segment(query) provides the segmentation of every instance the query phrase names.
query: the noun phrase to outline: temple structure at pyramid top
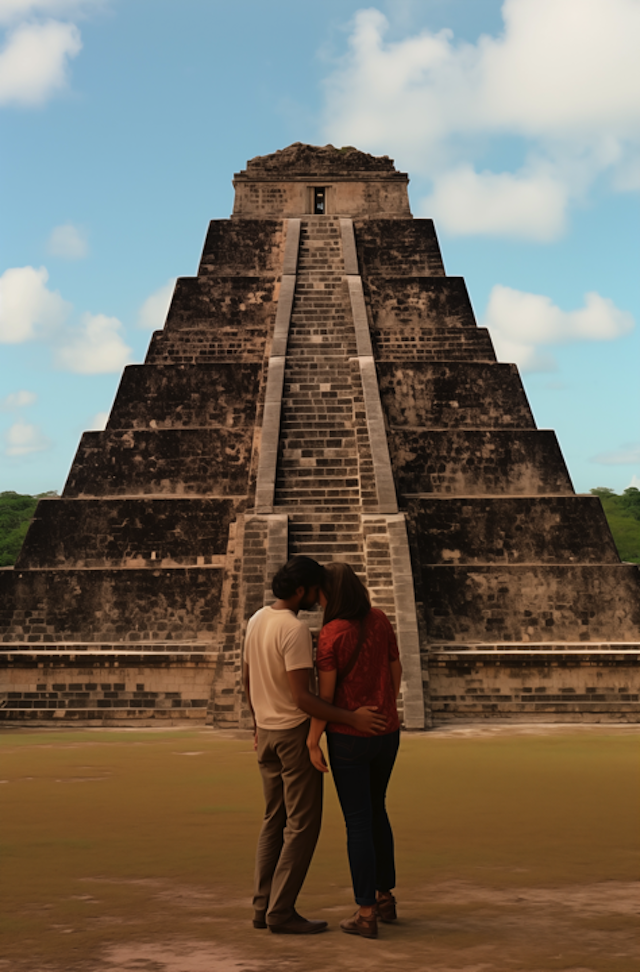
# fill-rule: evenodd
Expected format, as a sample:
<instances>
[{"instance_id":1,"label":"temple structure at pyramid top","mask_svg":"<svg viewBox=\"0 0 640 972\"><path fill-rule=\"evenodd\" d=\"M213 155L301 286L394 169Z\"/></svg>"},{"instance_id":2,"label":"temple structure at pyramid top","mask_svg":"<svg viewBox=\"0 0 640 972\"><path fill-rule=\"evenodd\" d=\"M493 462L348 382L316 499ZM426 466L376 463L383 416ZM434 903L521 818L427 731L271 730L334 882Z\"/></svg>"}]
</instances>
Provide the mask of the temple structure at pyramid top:
<instances>
[{"instance_id":1,"label":"temple structure at pyramid top","mask_svg":"<svg viewBox=\"0 0 640 972\"><path fill-rule=\"evenodd\" d=\"M319 215L347 216L352 218L399 217L411 218L407 188L409 176L396 170L391 158L372 156L350 147L337 149L330 145L321 148L296 143L271 155L255 158L248 163L246 170L234 176L235 196L233 217L264 218L286 218Z\"/></svg>"},{"instance_id":2,"label":"temple structure at pyramid top","mask_svg":"<svg viewBox=\"0 0 640 972\"><path fill-rule=\"evenodd\" d=\"M396 628L403 667L400 709L407 730L464 719L637 721L640 710L640 585L638 567L620 562L598 498L575 495L555 434L537 428L516 365L497 362L489 332L477 325L463 278L446 276L433 221L411 217L406 178L385 155L298 144L250 161L235 177L234 215L210 222L197 275L178 279L163 329L154 333L144 363L125 368L105 431L84 433L61 498L40 501L15 568L0 569L0 717L39 724L55 719L108 724L199 721L222 727L249 724L239 676L247 617L271 598L270 577L294 553L352 563ZM322 618L315 613L306 619L317 630Z\"/></svg>"}]
</instances>

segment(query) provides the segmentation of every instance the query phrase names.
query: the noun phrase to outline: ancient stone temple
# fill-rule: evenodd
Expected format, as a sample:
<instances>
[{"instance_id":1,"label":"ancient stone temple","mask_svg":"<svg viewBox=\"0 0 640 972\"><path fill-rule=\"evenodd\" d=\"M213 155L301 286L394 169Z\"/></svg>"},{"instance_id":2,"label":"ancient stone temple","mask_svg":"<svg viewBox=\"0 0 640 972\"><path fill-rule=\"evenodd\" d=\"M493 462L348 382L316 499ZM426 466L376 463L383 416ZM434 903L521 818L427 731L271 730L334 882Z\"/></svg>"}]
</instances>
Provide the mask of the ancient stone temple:
<instances>
[{"instance_id":1,"label":"ancient stone temple","mask_svg":"<svg viewBox=\"0 0 640 972\"><path fill-rule=\"evenodd\" d=\"M115 724L192 719L224 727L247 724L240 686L241 651L245 621L266 600L273 571L294 552L352 562L396 627L404 670L400 708L407 729L479 717L524 720L639 719L640 588L637 567L620 563L597 497L575 496L554 432L537 429L516 366L497 363L489 333L477 326L463 279L446 276L432 220L411 218L406 179L387 157L299 144L249 163L235 178L234 216L210 223L197 276L178 280L164 329L154 334L144 364L126 368L105 431L84 434L61 498L41 501L15 568L0 570L3 718Z\"/></svg>"}]
</instances>

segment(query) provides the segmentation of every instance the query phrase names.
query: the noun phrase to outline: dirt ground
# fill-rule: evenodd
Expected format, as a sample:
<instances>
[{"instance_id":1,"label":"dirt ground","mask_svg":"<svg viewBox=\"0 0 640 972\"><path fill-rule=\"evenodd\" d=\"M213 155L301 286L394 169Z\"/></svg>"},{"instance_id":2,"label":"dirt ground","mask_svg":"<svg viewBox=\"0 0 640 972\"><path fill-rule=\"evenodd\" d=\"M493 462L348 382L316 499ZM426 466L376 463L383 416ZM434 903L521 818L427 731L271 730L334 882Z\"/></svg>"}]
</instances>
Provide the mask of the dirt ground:
<instances>
[{"instance_id":1,"label":"dirt ground","mask_svg":"<svg viewBox=\"0 0 640 972\"><path fill-rule=\"evenodd\" d=\"M329 932L299 940L252 929L250 895L253 854L261 813L260 781L248 734L192 730L13 730L0 733L2 896L0 972L316 972L348 970L435 972L640 972L640 726L485 726L460 727L404 737L388 800L397 844L399 921L382 927L377 942L344 936L337 922L353 910L342 822L331 782L326 785L324 830L298 906L302 914L329 920Z\"/></svg>"}]
</instances>

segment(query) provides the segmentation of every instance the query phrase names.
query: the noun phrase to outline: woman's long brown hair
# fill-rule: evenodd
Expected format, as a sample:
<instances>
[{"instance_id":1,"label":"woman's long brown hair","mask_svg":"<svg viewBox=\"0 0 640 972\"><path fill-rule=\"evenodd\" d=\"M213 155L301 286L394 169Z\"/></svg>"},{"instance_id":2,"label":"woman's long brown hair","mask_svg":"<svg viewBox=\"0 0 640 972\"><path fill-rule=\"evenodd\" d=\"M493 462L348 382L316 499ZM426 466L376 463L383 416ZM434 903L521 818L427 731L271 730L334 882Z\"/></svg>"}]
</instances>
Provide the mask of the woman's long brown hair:
<instances>
[{"instance_id":1,"label":"woman's long brown hair","mask_svg":"<svg viewBox=\"0 0 640 972\"><path fill-rule=\"evenodd\" d=\"M353 620L359 621L366 617L371 607L369 596L367 589L349 564L342 562L329 563L325 568L321 588L327 599L327 605L324 612L323 622L324 626L334 619Z\"/></svg>"}]
</instances>

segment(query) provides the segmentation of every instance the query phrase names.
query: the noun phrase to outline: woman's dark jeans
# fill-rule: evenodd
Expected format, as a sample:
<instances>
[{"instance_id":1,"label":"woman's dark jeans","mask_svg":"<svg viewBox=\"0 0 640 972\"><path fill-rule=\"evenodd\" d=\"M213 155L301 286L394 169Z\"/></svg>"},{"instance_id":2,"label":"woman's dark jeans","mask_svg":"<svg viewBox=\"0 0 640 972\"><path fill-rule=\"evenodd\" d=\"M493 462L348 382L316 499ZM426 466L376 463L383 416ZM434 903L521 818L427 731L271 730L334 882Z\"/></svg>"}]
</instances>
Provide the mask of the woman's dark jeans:
<instances>
[{"instance_id":1,"label":"woman's dark jeans","mask_svg":"<svg viewBox=\"0 0 640 972\"><path fill-rule=\"evenodd\" d=\"M375 890L388 891L395 887L395 872L393 836L385 805L385 795L399 745L399 729L391 734L363 737L333 732L327 733L329 759L336 788L346 824L348 855L356 903L365 906L375 904Z\"/></svg>"}]
</instances>

